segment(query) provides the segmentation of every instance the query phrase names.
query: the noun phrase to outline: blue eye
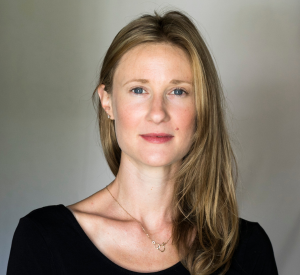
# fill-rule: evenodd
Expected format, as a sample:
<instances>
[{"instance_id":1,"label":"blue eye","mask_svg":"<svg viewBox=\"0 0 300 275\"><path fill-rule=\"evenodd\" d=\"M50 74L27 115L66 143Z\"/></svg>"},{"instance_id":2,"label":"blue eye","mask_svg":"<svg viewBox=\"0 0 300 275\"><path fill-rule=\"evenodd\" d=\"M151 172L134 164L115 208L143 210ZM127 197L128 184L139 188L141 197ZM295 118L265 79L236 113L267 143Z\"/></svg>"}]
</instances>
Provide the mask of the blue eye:
<instances>
[{"instance_id":1,"label":"blue eye","mask_svg":"<svg viewBox=\"0 0 300 275\"><path fill-rule=\"evenodd\" d=\"M134 92L132 93L138 94L142 94L144 90L143 88L138 87L131 90L132 91Z\"/></svg>"},{"instance_id":2,"label":"blue eye","mask_svg":"<svg viewBox=\"0 0 300 275\"><path fill-rule=\"evenodd\" d=\"M185 91L181 89L177 88L173 90L172 93L174 93L176 95L183 95L184 92L185 94Z\"/></svg>"}]
</instances>

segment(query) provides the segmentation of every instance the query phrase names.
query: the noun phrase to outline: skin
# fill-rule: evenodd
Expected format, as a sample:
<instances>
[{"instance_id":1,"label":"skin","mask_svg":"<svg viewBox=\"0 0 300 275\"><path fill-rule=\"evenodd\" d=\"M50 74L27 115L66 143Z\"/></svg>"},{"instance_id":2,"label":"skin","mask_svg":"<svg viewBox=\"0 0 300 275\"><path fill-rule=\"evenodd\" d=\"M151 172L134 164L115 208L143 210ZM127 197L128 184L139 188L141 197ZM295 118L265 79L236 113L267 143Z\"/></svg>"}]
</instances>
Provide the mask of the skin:
<instances>
[{"instance_id":1,"label":"skin","mask_svg":"<svg viewBox=\"0 0 300 275\"><path fill-rule=\"evenodd\" d=\"M121 59L114 75L112 93L106 93L104 85L100 85L98 92L103 108L115 122L115 126L118 143L122 151L120 168L115 180L108 187L112 194L126 210L142 224L153 240L159 243L165 242L170 238L172 231L172 213L171 205L174 183L171 177L178 168L182 159L189 150L194 131L196 111L194 97L192 68L188 57L183 50L173 45L161 44L145 44L137 46L126 53ZM180 260L176 249L172 244L172 239L166 246L166 250L162 253L156 250L143 231L139 223L133 219L116 203L107 190L103 189L90 197L78 203L68 206L87 235L97 248L112 261L127 269L138 272L153 272L165 269L175 264ZM140 136L148 133L167 133L174 137L166 143L154 144L145 140Z\"/></svg>"}]
</instances>

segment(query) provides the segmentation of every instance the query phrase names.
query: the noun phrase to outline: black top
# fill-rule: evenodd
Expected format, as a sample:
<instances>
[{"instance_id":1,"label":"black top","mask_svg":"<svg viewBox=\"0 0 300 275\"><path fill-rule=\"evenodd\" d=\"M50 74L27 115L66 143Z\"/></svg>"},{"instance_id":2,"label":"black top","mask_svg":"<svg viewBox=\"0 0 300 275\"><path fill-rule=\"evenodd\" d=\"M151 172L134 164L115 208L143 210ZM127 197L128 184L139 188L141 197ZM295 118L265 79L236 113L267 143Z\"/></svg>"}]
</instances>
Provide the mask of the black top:
<instances>
[{"instance_id":1,"label":"black top","mask_svg":"<svg viewBox=\"0 0 300 275\"><path fill-rule=\"evenodd\" d=\"M33 275L37 274L48 275L60 274L80 275L84 274L93 275L110 274L129 275L148 274L163 275L184 274L188 275L189 273L180 262L169 268L161 271L150 273L140 273L131 271L118 266L101 253L90 240L85 233L70 210L63 205L56 205L41 208L33 211L21 219L14 234L8 265L7 275ZM252 274L259 275L274 275L278 274L273 251L271 243L266 233L259 224L240 219L240 240L231 265L230 270L225 274L230 275L248 275Z\"/></svg>"}]
</instances>

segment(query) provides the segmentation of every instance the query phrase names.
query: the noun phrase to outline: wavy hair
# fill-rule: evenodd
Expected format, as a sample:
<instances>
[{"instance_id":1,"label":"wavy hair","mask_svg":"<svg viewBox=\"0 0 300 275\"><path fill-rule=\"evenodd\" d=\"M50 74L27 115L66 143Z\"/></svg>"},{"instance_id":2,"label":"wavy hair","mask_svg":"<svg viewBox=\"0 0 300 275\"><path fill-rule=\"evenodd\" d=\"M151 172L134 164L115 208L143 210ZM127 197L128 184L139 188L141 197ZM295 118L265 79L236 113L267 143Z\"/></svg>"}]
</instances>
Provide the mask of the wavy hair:
<instances>
[{"instance_id":1,"label":"wavy hair","mask_svg":"<svg viewBox=\"0 0 300 275\"><path fill-rule=\"evenodd\" d=\"M230 266L232 257L238 241L238 213L235 192L235 187L237 172L236 163L225 124L224 104L222 89L220 82L213 60L205 43L199 32L188 16L178 11L170 11L160 15L156 12L152 15L144 15L126 25L116 36L109 47L102 64L98 86L93 93L95 105L98 109L98 118L101 141L105 157L112 172L116 177L120 166L121 150L117 142L113 120L107 119L107 114L103 109L97 95L97 88L104 83L106 92L111 93L114 73L122 56L132 48L143 43L168 43L183 49L191 59L194 79L196 114L195 130L190 150L183 159L180 167L175 176L175 186L173 200L175 210L173 224L173 243L177 248L182 262L191 274L200 275L210 274L217 270L221 274L225 274Z\"/></svg>"}]
</instances>

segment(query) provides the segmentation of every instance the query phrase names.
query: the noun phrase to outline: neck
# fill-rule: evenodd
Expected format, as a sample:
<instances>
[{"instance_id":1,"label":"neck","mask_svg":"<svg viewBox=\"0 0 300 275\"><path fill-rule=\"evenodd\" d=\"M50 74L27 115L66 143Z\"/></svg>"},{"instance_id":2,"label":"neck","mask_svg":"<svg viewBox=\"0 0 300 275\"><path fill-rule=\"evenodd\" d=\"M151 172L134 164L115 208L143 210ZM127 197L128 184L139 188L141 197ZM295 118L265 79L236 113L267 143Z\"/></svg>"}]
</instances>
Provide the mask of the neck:
<instances>
[{"instance_id":1,"label":"neck","mask_svg":"<svg viewBox=\"0 0 300 275\"><path fill-rule=\"evenodd\" d=\"M118 202L136 219L141 222L148 231L154 234L166 227L166 224L172 224L172 203L174 188L174 180L171 178L178 167L178 163L169 166L161 167L151 167L140 164L130 160L127 156L122 154L119 171L116 178L109 187L110 190Z\"/></svg>"}]
</instances>

